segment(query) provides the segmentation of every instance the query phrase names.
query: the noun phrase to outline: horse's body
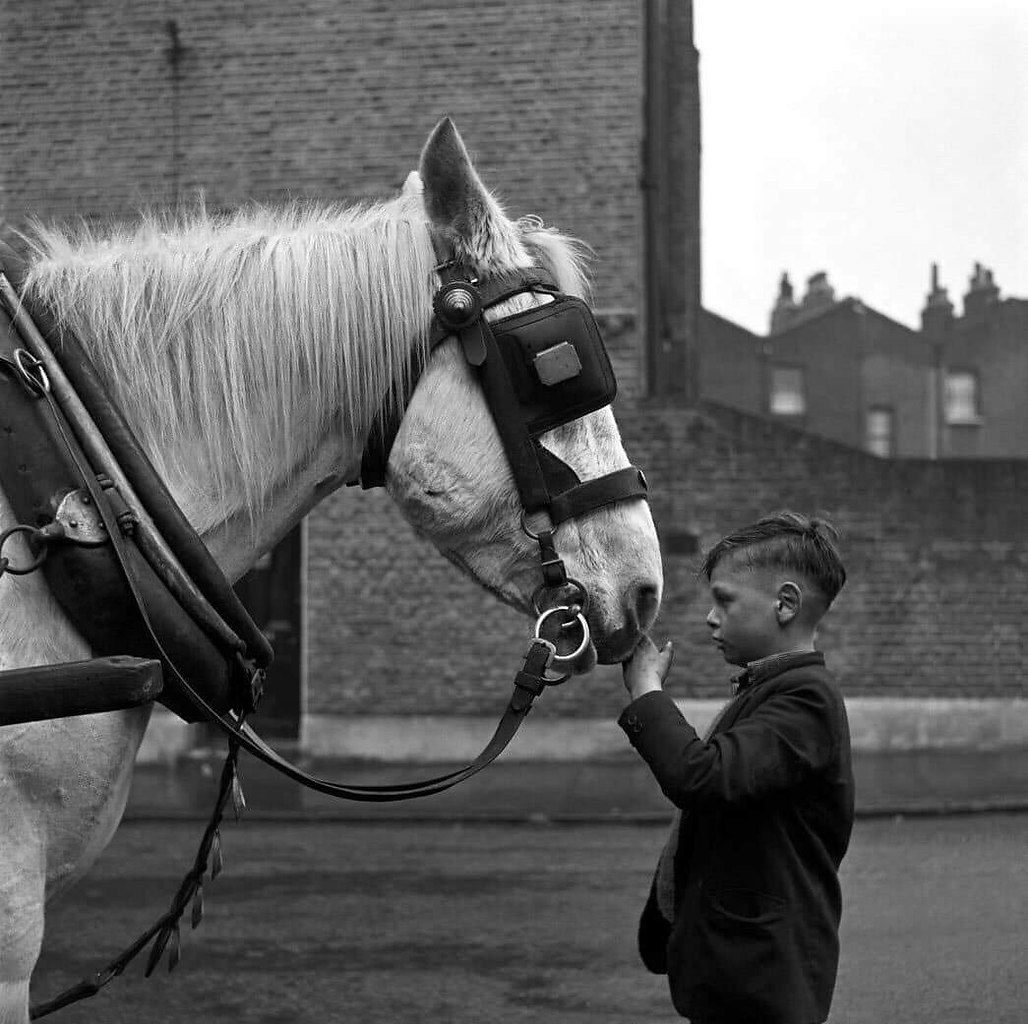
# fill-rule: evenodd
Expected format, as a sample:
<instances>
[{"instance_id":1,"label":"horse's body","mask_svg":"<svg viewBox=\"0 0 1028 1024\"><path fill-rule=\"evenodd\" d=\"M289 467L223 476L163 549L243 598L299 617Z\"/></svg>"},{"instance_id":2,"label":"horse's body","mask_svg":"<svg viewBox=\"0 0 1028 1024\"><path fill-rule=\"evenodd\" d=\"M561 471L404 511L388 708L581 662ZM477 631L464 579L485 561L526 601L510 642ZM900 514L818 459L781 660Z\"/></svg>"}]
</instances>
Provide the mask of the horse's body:
<instances>
[{"instance_id":1,"label":"horse's body","mask_svg":"<svg viewBox=\"0 0 1028 1024\"><path fill-rule=\"evenodd\" d=\"M27 286L75 329L164 481L229 578L238 578L323 496L357 473L366 435L383 396L395 393L412 346L425 344L435 280L431 231L440 232L484 276L544 261L567 292L583 286L571 243L533 221L510 222L479 182L453 126L443 121L425 147L420 178L413 174L399 199L365 210L258 211L217 224L201 215L178 227L152 224L102 240L44 230ZM148 708L0 728L0 1024L26 1024L30 976L42 943L44 902L84 873L112 837L125 806L135 757L151 714ZM414 527L485 587L525 612L538 579L538 553L520 528L520 505L491 416L455 343L447 342L432 357L408 406L389 462L388 489ZM577 668L624 658L657 612L662 578L656 536L646 502L634 499L561 525L554 536L570 575L584 583L591 595L589 618L595 643ZM85 659L91 654L38 575L0 577L0 669ZM551 432L542 439L585 480L628 464L609 407ZM0 491L0 531L16 521ZM19 558L18 544L4 553Z\"/></svg>"}]
</instances>

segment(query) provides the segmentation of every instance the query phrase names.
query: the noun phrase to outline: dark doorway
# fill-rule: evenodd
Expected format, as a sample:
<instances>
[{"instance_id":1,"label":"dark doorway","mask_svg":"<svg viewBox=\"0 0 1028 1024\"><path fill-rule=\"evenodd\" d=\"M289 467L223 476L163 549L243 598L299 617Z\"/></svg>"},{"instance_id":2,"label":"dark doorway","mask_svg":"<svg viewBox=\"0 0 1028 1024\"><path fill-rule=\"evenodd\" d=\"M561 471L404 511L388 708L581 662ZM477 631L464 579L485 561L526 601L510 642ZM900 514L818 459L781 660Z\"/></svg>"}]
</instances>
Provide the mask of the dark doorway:
<instances>
[{"instance_id":1,"label":"dark doorway","mask_svg":"<svg viewBox=\"0 0 1028 1024\"><path fill-rule=\"evenodd\" d=\"M265 739L294 742L298 740L301 708L301 627L302 524L295 528L249 572L236 584L235 589L259 628L267 635L274 648L275 658L268 672L263 697L257 712L249 721Z\"/></svg>"}]
</instances>

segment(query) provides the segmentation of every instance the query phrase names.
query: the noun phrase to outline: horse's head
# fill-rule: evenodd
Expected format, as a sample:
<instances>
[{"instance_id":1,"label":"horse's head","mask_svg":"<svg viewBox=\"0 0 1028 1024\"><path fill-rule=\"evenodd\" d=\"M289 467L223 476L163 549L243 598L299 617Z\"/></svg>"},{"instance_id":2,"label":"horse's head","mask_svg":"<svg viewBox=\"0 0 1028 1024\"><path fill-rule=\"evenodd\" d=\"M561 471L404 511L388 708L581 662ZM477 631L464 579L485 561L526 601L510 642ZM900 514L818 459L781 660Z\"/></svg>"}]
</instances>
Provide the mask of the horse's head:
<instances>
[{"instance_id":1,"label":"horse's head","mask_svg":"<svg viewBox=\"0 0 1028 1024\"><path fill-rule=\"evenodd\" d=\"M388 461L387 487L413 525L447 557L502 600L524 611L531 611L533 596L542 581L539 546L523 528L523 505L492 413L476 376L455 337L436 347L409 403ZM531 219L512 222L482 184L452 123L447 118L437 126L423 150L419 175L412 174L403 190L420 194L435 243L486 284L513 271L542 267L555 278L561 292L576 294L585 289L575 244ZM552 535L568 576L581 583L588 594L587 615L594 643L574 664L577 671L588 671L598 659L606 664L624 659L657 615L662 587L662 570L656 533L647 502L643 497L627 497L558 523ZM608 405L539 434L541 444L585 482L630 466L611 409ZM493 306L485 316L492 321L553 300L544 292L528 290ZM545 514L532 517L528 526L536 530L547 526ZM556 603L556 592L542 601L544 607Z\"/></svg>"}]
</instances>

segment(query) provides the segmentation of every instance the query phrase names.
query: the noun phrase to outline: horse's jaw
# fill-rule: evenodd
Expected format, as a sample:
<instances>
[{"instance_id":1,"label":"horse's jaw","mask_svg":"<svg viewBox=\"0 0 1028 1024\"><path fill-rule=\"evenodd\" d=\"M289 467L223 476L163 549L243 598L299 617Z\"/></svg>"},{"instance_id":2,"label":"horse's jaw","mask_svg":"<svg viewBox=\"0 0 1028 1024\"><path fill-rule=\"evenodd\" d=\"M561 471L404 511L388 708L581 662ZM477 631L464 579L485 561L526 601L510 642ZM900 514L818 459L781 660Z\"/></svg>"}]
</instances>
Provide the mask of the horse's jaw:
<instances>
[{"instance_id":1,"label":"horse's jaw","mask_svg":"<svg viewBox=\"0 0 1028 1024\"><path fill-rule=\"evenodd\" d=\"M539 582L537 564L510 568L509 547L502 552L506 556L495 559L483 559L481 548L472 562L461 552L451 549L441 549L441 553L454 565L502 603L531 619L538 619L538 613L532 605L531 596ZM579 655L562 670L574 675L586 674L596 667L598 660L598 652L590 634L590 638ZM582 635L580 631L571 629L567 641L557 643L558 653L567 655L580 645ZM526 577L519 586L516 581L521 574ZM545 634L546 639L555 639L548 629ZM508 567L511 571L505 571L503 567ZM552 600L547 606L555 605Z\"/></svg>"},{"instance_id":2,"label":"horse's jaw","mask_svg":"<svg viewBox=\"0 0 1028 1024\"><path fill-rule=\"evenodd\" d=\"M571 667L572 674L583 674L599 664L619 663L629 656L658 615L664 582L657 535L647 502L640 499L598 510L578 522L572 521L559 525L554 538L568 577L581 583L588 593L586 614L591 640ZM575 601L577 591L539 591L542 580L539 548L521 529L519 517L513 509L500 525L494 521L487 530L441 531L439 523L447 517L436 507L428 515L423 501L400 491L394 479L391 493L418 534L433 542L443 556L502 603L531 618L538 617L532 600L538 595L542 609ZM581 642L581 630L568 629L566 642L557 643L561 654L567 654Z\"/></svg>"}]
</instances>

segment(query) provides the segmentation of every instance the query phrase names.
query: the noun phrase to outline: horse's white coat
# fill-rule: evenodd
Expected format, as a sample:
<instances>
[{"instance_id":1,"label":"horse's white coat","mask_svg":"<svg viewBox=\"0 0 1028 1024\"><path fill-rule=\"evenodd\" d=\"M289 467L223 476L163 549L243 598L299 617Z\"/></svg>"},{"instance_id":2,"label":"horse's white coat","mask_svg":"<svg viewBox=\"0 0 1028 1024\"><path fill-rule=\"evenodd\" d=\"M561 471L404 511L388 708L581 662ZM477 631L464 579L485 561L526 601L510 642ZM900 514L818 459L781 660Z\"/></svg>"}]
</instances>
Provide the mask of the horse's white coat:
<instances>
[{"instance_id":1,"label":"horse's white coat","mask_svg":"<svg viewBox=\"0 0 1028 1024\"><path fill-rule=\"evenodd\" d=\"M484 273L531 265L530 251L540 254L567 290L580 292L583 284L573 244L530 220L511 222L481 184L451 123L443 121L426 144L419 175L411 175L397 201L360 212L318 211L241 215L225 227L199 217L185 227L151 225L111 239L71 238L45 231L31 283L78 331L167 483L229 577L237 578L328 492L353 474L380 398L392 393L411 346L424 343L434 282L429 224ZM134 759L150 716L147 708L0 729L0 1024L26 1024L29 979L42 943L44 901L82 875L108 843L124 810ZM389 465L388 489L414 527L485 587L524 610L539 579L537 549L520 530L520 509L508 466L484 402L453 342L433 357L407 410ZM571 575L586 584L594 601L590 619L601 658L614 661L626 655L657 612L662 566L647 504L635 500L559 527L556 543ZM0 668L75 660L90 654L38 576L0 578ZM549 434L544 441L586 479L628 464L609 408ZM0 492L0 530L15 522L9 505Z\"/></svg>"}]
</instances>

